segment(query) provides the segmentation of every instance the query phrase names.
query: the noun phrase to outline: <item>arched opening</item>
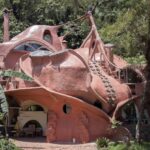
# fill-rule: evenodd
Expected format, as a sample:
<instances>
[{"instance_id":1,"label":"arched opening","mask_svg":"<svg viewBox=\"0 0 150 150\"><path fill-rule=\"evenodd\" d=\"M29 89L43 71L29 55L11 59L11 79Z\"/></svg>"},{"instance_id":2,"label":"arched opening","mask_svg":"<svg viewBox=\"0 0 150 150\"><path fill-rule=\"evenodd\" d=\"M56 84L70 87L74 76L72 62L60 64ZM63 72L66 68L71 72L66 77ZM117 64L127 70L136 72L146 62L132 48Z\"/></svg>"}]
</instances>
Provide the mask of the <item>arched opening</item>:
<instances>
[{"instance_id":1,"label":"arched opening","mask_svg":"<svg viewBox=\"0 0 150 150\"><path fill-rule=\"evenodd\" d=\"M16 130L19 130L19 136L29 136L27 135L36 136L44 136L46 135L47 121L47 111L48 111L46 107L41 105L38 103L34 101L30 100L25 100L21 105L17 119L17 121L15 125ZM30 129L30 128L34 128L35 129ZM26 132L27 129L27 134Z\"/></svg>"},{"instance_id":2,"label":"arched opening","mask_svg":"<svg viewBox=\"0 0 150 150\"><path fill-rule=\"evenodd\" d=\"M23 125L22 134L25 136L33 136L31 137L35 136L33 137L38 136L42 136L43 135L43 131L42 127L38 121L36 120L30 120L26 123L25 123L24 127Z\"/></svg>"},{"instance_id":3,"label":"arched opening","mask_svg":"<svg viewBox=\"0 0 150 150\"><path fill-rule=\"evenodd\" d=\"M44 54L47 53L45 54L49 53L48 54L53 52L52 48L51 48L44 44L40 42L36 41L26 41L24 42L23 42L15 46L5 58L5 64L4 64L7 69L10 68L8 69L13 69L15 68L16 70L16 66L18 68L19 66L17 65L19 61L19 60L24 54L31 53L29 54L33 53L37 53L36 54L38 53L39 56L43 55L44 52Z\"/></svg>"},{"instance_id":4,"label":"arched opening","mask_svg":"<svg viewBox=\"0 0 150 150\"><path fill-rule=\"evenodd\" d=\"M51 34L49 30L45 30L43 35L43 39L49 43L52 43L52 38Z\"/></svg>"},{"instance_id":5,"label":"arched opening","mask_svg":"<svg viewBox=\"0 0 150 150\"><path fill-rule=\"evenodd\" d=\"M47 108L44 106L36 102L31 100L29 100L25 101L25 102L21 104L21 111L43 111L47 112Z\"/></svg>"},{"instance_id":6,"label":"arched opening","mask_svg":"<svg viewBox=\"0 0 150 150\"><path fill-rule=\"evenodd\" d=\"M15 47L14 50L18 51L22 52L20 51L25 52L33 52L38 50L39 51L49 51L48 48L47 48L40 43L39 43L35 41L30 41L28 42L29 41L25 42Z\"/></svg>"},{"instance_id":7,"label":"arched opening","mask_svg":"<svg viewBox=\"0 0 150 150\"><path fill-rule=\"evenodd\" d=\"M32 105L28 106L25 110L26 111L44 111L44 109L39 105Z\"/></svg>"}]
</instances>

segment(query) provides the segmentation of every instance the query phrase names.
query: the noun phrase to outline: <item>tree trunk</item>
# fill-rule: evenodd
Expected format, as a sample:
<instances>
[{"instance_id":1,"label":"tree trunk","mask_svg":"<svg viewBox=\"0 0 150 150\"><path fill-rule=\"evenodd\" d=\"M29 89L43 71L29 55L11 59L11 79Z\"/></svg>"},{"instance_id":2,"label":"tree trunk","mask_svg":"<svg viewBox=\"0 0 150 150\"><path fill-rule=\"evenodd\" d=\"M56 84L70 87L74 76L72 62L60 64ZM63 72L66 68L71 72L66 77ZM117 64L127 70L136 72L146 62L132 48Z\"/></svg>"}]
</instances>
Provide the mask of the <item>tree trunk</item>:
<instances>
[{"instance_id":1,"label":"tree trunk","mask_svg":"<svg viewBox=\"0 0 150 150\"><path fill-rule=\"evenodd\" d=\"M137 108L136 104L134 104L136 112L136 114L137 122L135 132L136 130L135 135L135 137L138 143L140 139L140 127L141 117L138 107Z\"/></svg>"}]
</instances>

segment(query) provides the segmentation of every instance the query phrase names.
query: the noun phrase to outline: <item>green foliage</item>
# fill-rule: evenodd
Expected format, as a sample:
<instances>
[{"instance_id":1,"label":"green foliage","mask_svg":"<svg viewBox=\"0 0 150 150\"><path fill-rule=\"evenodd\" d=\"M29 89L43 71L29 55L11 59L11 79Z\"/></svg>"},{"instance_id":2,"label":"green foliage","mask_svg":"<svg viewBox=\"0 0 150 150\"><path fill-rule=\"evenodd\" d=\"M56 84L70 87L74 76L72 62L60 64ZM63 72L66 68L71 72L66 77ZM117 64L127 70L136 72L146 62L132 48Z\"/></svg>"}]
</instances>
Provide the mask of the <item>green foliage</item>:
<instances>
[{"instance_id":1,"label":"green foliage","mask_svg":"<svg viewBox=\"0 0 150 150\"><path fill-rule=\"evenodd\" d=\"M125 60L130 64L146 64L146 60L144 55L137 55L133 57L125 57Z\"/></svg>"},{"instance_id":2,"label":"green foliage","mask_svg":"<svg viewBox=\"0 0 150 150\"><path fill-rule=\"evenodd\" d=\"M147 40L148 24L146 19L147 15L147 10L146 1L144 0L139 0L135 2L136 1L132 0L131 1L127 3L122 1L124 3L124 7L122 10L118 10L117 14L116 18L117 17L116 21L111 24L106 24L106 26L100 29L100 34L101 32L102 36L106 42L112 42L116 45L117 49L115 52L126 57L133 57L144 53L145 47Z\"/></svg>"},{"instance_id":3,"label":"green foliage","mask_svg":"<svg viewBox=\"0 0 150 150\"><path fill-rule=\"evenodd\" d=\"M62 30L64 32L60 34L66 34L65 40L68 41L68 47L72 48L76 48L80 47L80 46L83 41L83 40L87 35L90 30L89 26L86 21L82 22L71 22L65 26L64 26Z\"/></svg>"},{"instance_id":4,"label":"green foliage","mask_svg":"<svg viewBox=\"0 0 150 150\"><path fill-rule=\"evenodd\" d=\"M0 86L0 109L1 117L2 119L5 115L6 114L8 113L8 105L3 89L1 85Z\"/></svg>"},{"instance_id":5,"label":"green foliage","mask_svg":"<svg viewBox=\"0 0 150 150\"><path fill-rule=\"evenodd\" d=\"M61 24L70 21L79 17L89 10L94 10L94 17L100 34L103 40L107 43L113 43L117 46L114 52L125 57L130 63L134 59L133 63L139 62L144 63L143 59L139 59L139 61L135 61L135 59L138 60L139 55L143 54L146 47L147 40L148 34L148 9L147 0L118 0L114 1L104 0L97 1L99 0L43 0L45 1L37 0L0 0L0 26L2 27L3 18L2 13L3 8L6 7L11 10L10 19L10 28L11 38L21 32L28 27L34 24L45 24L50 25ZM81 22L73 22L72 24L68 25L63 29L63 33L67 32L69 33L66 39L69 47L74 48L79 47L83 39L87 34L88 29L86 24L81 24ZM2 29L0 32L0 41L2 41Z\"/></svg>"},{"instance_id":6,"label":"green foliage","mask_svg":"<svg viewBox=\"0 0 150 150\"><path fill-rule=\"evenodd\" d=\"M119 143L115 144L115 143L111 145L109 145L108 150L149 150L150 143L148 143L144 142L139 144L135 142L133 142L128 145L123 143Z\"/></svg>"},{"instance_id":7,"label":"green foliage","mask_svg":"<svg viewBox=\"0 0 150 150\"><path fill-rule=\"evenodd\" d=\"M33 79L25 74L26 73L20 72L19 72L11 70L3 70L5 71L0 71L0 76L3 77L16 77L20 78L24 80L31 81L33 81Z\"/></svg>"},{"instance_id":8,"label":"green foliage","mask_svg":"<svg viewBox=\"0 0 150 150\"><path fill-rule=\"evenodd\" d=\"M116 128L122 124L121 122L116 120L112 120L112 124L111 128Z\"/></svg>"},{"instance_id":9,"label":"green foliage","mask_svg":"<svg viewBox=\"0 0 150 150\"><path fill-rule=\"evenodd\" d=\"M1 121L2 119L3 121L3 115L0 111L0 123Z\"/></svg>"},{"instance_id":10,"label":"green foliage","mask_svg":"<svg viewBox=\"0 0 150 150\"><path fill-rule=\"evenodd\" d=\"M117 145L113 144L115 145L110 145L108 149L109 150L129 150L127 145L125 144L115 144Z\"/></svg>"},{"instance_id":11,"label":"green foliage","mask_svg":"<svg viewBox=\"0 0 150 150\"><path fill-rule=\"evenodd\" d=\"M4 91L1 85L0 86L0 120L3 121L4 125L5 123L5 115L7 115L8 111L8 106L7 99L6 99ZM0 71L0 77L17 77L22 79L24 80L30 81L34 80L25 74L24 73L10 70L6 70L4 71Z\"/></svg>"},{"instance_id":12,"label":"green foliage","mask_svg":"<svg viewBox=\"0 0 150 150\"><path fill-rule=\"evenodd\" d=\"M0 139L0 150L21 150L18 148L12 143L8 140L6 139Z\"/></svg>"},{"instance_id":13,"label":"green foliage","mask_svg":"<svg viewBox=\"0 0 150 150\"><path fill-rule=\"evenodd\" d=\"M130 143L126 144L122 142L112 142L108 140L107 144L105 145L107 146L99 146L101 145L98 145L102 143L98 140L96 141L97 149L100 150L149 150L150 144L150 143L144 142L140 143L140 144L133 141Z\"/></svg>"},{"instance_id":14,"label":"green foliage","mask_svg":"<svg viewBox=\"0 0 150 150\"><path fill-rule=\"evenodd\" d=\"M96 140L97 148L98 149L106 147L108 147L109 139L105 138L100 138Z\"/></svg>"}]
</instances>

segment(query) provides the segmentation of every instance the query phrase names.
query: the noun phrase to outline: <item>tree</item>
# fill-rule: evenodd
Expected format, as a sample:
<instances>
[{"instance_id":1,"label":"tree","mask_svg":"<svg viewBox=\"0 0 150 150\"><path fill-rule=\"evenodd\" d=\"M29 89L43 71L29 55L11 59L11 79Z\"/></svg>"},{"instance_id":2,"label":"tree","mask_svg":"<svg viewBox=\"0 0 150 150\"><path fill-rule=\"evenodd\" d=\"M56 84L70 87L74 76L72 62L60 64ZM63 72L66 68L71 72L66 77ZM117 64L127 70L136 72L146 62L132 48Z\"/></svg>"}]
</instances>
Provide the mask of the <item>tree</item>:
<instances>
[{"instance_id":1,"label":"tree","mask_svg":"<svg viewBox=\"0 0 150 150\"><path fill-rule=\"evenodd\" d=\"M145 71L146 69L146 82L145 84L143 97L141 101L141 107L139 117L138 124L136 132L137 136L137 141L140 142L140 133L142 129L141 128L141 119L144 112L144 108L145 109L149 112L150 115L150 100L149 102L150 93L149 88L150 90L150 12L149 8L150 6L150 2L149 0L145 1L147 2L147 6L148 22L147 24L148 28L147 40L145 48L145 56L147 63L147 65Z\"/></svg>"}]
</instances>

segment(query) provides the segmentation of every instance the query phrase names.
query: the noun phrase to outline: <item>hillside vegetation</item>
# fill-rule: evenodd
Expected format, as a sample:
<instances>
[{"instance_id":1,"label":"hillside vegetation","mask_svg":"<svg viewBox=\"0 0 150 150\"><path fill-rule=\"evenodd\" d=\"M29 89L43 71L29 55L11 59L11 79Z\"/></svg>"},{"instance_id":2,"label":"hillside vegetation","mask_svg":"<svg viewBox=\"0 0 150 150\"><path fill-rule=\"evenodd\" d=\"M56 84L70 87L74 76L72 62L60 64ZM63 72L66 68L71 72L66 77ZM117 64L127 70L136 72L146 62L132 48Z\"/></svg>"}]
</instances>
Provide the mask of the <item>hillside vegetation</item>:
<instances>
[{"instance_id":1,"label":"hillside vegetation","mask_svg":"<svg viewBox=\"0 0 150 150\"><path fill-rule=\"evenodd\" d=\"M7 7L11 12L11 26L10 24L11 38L28 27L35 24L45 24L50 25L61 24L70 21L79 17L89 10L93 10L94 17L96 22L99 33L105 43L113 43L116 47L114 51L118 54L126 58L132 63L145 63L144 57L140 56L144 54L144 52L147 40L148 26L148 4L147 0L94 0L31 0L0 0L0 25L2 29L2 24L3 20L2 13L3 8ZM69 39L72 38L69 44L74 48L75 47L79 46L82 40L86 35L87 28L86 24L80 24L74 21L71 27L73 35L70 35ZM2 31L0 29L0 37L2 42ZM67 26L67 30L69 30L70 26Z\"/></svg>"}]
</instances>

